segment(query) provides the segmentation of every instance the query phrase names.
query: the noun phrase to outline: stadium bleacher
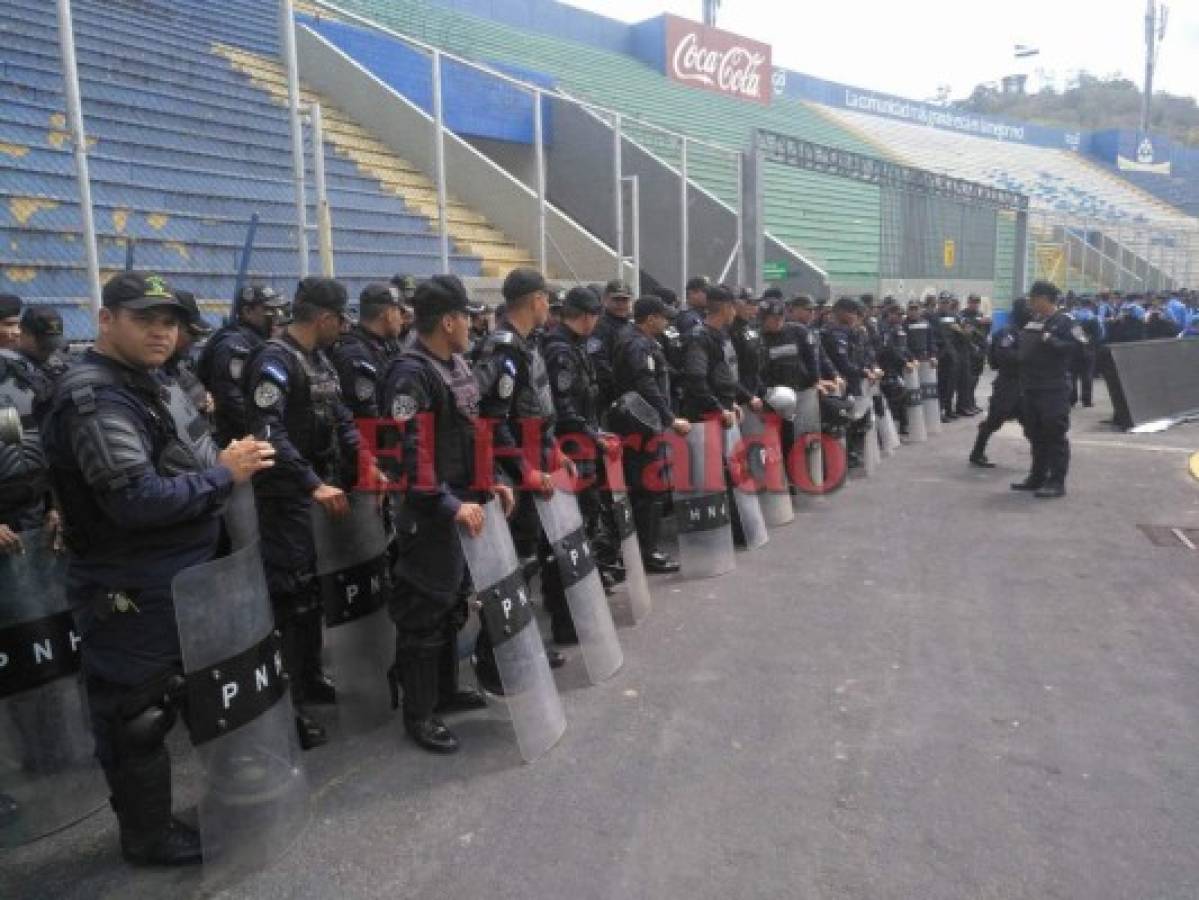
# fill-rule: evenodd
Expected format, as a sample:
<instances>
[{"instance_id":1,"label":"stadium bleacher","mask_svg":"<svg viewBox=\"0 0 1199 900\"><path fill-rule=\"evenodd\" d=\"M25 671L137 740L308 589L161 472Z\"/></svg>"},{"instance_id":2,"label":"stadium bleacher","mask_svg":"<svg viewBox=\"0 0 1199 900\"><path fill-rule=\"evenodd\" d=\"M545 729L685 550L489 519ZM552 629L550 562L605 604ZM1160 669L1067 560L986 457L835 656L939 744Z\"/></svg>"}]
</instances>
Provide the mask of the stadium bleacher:
<instances>
[{"instance_id":1,"label":"stadium bleacher","mask_svg":"<svg viewBox=\"0 0 1199 900\"><path fill-rule=\"evenodd\" d=\"M102 276L124 267L127 239L134 239L135 265L160 271L205 299L212 320L230 295L250 214L261 216L249 274L284 287L295 279L294 204L287 112L279 100L277 5L249 0L120 0L75 0L74 22ZM80 215L70 134L66 131L54 5L35 0L0 0L0 24L6 47L0 111L0 289L61 308L69 336L90 333ZM327 177L334 218L335 267L354 297L365 283L401 270L427 276L440 268L430 181L332 108L325 109ZM463 277L498 273L530 257L470 210L451 204L452 269ZM318 269L314 238L310 267Z\"/></svg>"}]
</instances>

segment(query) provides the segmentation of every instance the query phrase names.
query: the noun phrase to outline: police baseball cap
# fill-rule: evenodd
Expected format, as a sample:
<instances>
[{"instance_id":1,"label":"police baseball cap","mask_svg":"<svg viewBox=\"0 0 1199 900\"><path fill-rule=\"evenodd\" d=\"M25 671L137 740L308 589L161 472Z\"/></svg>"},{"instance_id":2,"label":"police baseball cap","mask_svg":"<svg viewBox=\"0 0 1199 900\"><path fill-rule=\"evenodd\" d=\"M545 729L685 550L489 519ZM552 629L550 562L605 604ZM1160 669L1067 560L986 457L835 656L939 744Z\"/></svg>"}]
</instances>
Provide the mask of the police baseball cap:
<instances>
[{"instance_id":1,"label":"police baseball cap","mask_svg":"<svg viewBox=\"0 0 1199 900\"><path fill-rule=\"evenodd\" d=\"M334 279L320 276L311 276L301 280L297 286L294 300L297 304L302 303L339 313L344 313L348 304L348 295L344 285Z\"/></svg>"},{"instance_id":2,"label":"police baseball cap","mask_svg":"<svg viewBox=\"0 0 1199 900\"><path fill-rule=\"evenodd\" d=\"M394 284L388 284L378 282L367 285L360 294L359 301L359 308L389 306L399 307L403 305L403 299L401 293L401 288Z\"/></svg>"},{"instance_id":3,"label":"police baseball cap","mask_svg":"<svg viewBox=\"0 0 1199 900\"><path fill-rule=\"evenodd\" d=\"M643 321L651 315L660 315L672 320L676 314L674 309L666 304L661 298L655 295L649 295L638 298L635 302L633 309L633 317L635 321Z\"/></svg>"},{"instance_id":4,"label":"police baseball cap","mask_svg":"<svg viewBox=\"0 0 1199 900\"><path fill-rule=\"evenodd\" d=\"M418 286L417 279L412 275L404 273L399 273L390 278L390 284L398 289L404 298L413 296Z\"/></svg>"},{"instance_id":5,"label":"police baseball cap","mask_svg":"<svg viewBox=\"0 0 1199 900\"><path fill-rule=\"evenodd\" d=\"M687 292L696 291L706 291L710 284L709 279L705 276L693 276L686 281L685 289Z\"/></svg>"},{"instance_id":6,"label":"police baseball cap","mask_svg":"<svg viewBox=\"0 0 1199 900\"><path fill-rule=\"evenodd\" d=\"M677 294L672 289L664 287L659 287L655 292L668 306L677 307L679 302Z\"/></svg>"},{"instance_id":7,"label":"police baseball cap","mask_svg":"<svg viewBox=\"0 0 1199 900\"><path fill-rule=\"evenodd\" d=\"M787 303L783 300L779 298L769 298L762 301L759 306L759 313L763 316L781 316L786 314L787 307Z\"/></svg>"},{"instance_id":8,"label":"police baseball cap","mask_svg":"<svg viewBox=\"0 0 1199 900\"><path fill-rule=\"evenodd\" d=\"M576 286L566 293L563 302L563 308L588 314L599 314L602 308L600 299L596 296L590 288L583 286Z\"/></svg>"},{"instance_id":9,"label":"police baseball cap","mask_svg":"<svg viewBox=\"0 0 1199 900\"><path fill-rule=\"evenodd\" d=\"M35 337L42 346L52 347L57 349L65 344L63 322L61 315L51 307L26 307L20 322L21 330Z\"/></svg>"},{"instance_id":10,"label":"police baseball cap","mask_svg":"<svg viewBox=\"0 0 1199 900\"><path fill-rule=\"evenodd\" d=\"M211 333L213 329L203 318L194 294L188 290L176 289L175 294L186 315L185 325L192 334L198 336L203 336Z\"/></svg>"},{"instance_id":11,"label":"police baseball cap","mask_svg":"<svg viewBox=\"0 0 1199 900\"><path fill-rule=\"evenodd\" d=\"M243 305L264 304L270 307L282 307L287 305L286 299L270 286L259 283L254 283L242 287L238 296L239 303Z\"/></svg>"},{"instance_id":12,"label":"police baseball cap","mask_svg":"<svg viewBox=\"0 0 1199 900\"><path fill-rule=\"evenodd\" d=\"M781 300L785 298L781 289L777 287L771 287L764 290L762 298L764 300Z\"/></svg>"},{"instance_id":13,"label":"police baseball cap","mask_svg":"<svg viewBox=\"0 0 1199 900\"><path fill-rule=\"evenodd\" d=\"M727 285L717 285L709 285L706 289L707 299L709 304L714 304L732 303L735 299L732 291Z\"/></svg>"},{"instance_id":14,"label":"police baseball cap","mask_svg":"<svg viewBox=\"0 0 1199 900\"><path fill-rule=\"evenodd\" d=\"M788 306L795 308L808 309L814 307L814 302L812 298L804 293L793 297L788 302Z\"/></svg>"},{"instance_id":15,"label":"police baseball cap","mask_svg":"<svg viewBox=\"0 0 1199 900\"><path fill-rule=\"evenodd\" d=\"M511 303L525 296L541 291L548 291L548 285L543 275L535 269L529 268L516 268L509 273L504 282L501 291L505 301Z\"/></svg>"},{"instance_id":16,"label":"police baseball cap","mask_svg":"<svg viewBox=\"0 0 1199 900\"><path fill-rule=\"evenodd\" d=\"M13 318L21 315L23 305L22 301L18 296L11 294L0 294L0 319L4 319Z\"/></svg>"},{"instance_id":17,"label":"police baseball cap","mask_svg":"<svg viewBox=\"0 0 1199 900\"><path fill-rule=\"evenodd\" d=\"M462 282L456 275L438 275L418 284L412 303L416 315L421 318L432 318L451 313L462 313L474 316L485 311L484 305L472 303Z\"/></svg>"},{"instance_id":18,"label":"police baseball cap","mask_svg":"<svg viewBox=\"0 0 1199 900\"><path fill-rule=\"evenodd\" d=\"M615 279L608 282L605 287L604 292L605 296L623 298L632 298L633 293L629 285L621 279Z\"/></svg>"},{"instance_id":19,"label":"police baseball cap","mask_svg":"<svg viewBox=\"0 0 1199 900\"><path fill-rule=\"evenodd\" d=\"M119 308L142 310L158 307L169 307L179 310L184 310L175 293L165 279L159 275L139 272L122 272L112 277L104 286L102 292L102 305L108 309Z\"/></svg>"}]
</instances>

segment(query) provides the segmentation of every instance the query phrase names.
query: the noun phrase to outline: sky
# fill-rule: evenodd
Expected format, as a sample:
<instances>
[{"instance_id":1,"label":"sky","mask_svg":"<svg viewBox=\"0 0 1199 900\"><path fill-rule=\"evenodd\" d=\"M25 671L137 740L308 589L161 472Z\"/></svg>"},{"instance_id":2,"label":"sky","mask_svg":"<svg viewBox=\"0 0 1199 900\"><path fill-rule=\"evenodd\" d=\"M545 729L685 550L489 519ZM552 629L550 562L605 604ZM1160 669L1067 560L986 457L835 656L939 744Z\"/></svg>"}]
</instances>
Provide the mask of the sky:
<instances>
[{"instance_id":1,"label":"sky","mask_svg":"<svg viewBox=\"0 0 1199 900\"><path fill-rule=\"evenodd\" d=\"M1083 69L1102 76L1119 72L1140 85L1144 75L1144 0L838 0L829 4L790 0L723 0L717 27L771 44L774 64L799 72L918 100L932 99L941 85L949 85L953 99L965 98L977 83L997 80L1003 75L1027 70L1036 79L1035 66L1048 71L1061 88L1071 72ZM1171 0L1166 36L1161 48L1154 89L1199 98L1199 0ZM702 0L564 0L571 5L633 23L668 12L700 20ZM1034 45L1042 52L1029 69L1011 57L1014 44Z\"/></svg>"}]
</instances>

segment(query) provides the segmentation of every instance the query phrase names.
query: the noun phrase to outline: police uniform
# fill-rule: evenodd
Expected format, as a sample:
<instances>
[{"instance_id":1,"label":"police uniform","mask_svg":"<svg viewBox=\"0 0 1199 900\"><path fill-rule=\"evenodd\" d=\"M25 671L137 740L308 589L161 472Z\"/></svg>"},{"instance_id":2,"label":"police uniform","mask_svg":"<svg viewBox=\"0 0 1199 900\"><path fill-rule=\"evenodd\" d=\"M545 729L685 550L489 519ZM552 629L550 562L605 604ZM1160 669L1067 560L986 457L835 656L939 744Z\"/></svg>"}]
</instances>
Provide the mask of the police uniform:
<instances>
[{"instance_id":1,"label":"police uniform","mask_svg":"<svg viewBox=\"0 0 1199 900\"><path fill-rule=\"evenodd\" d=\"M988 350L988 362L997 375L992 383L992 394L989 401L987 415L979 425L977 437L969 458L970 463L983 468L990 468L994 466L986 457L985 450L990 437L1008 421L1019 418L1021 406L1019 347L1021 331L1029 321L1030 315L1026 301L1018 300L1013 303L1011 315L1007 324L992 334Z\"/></svg>"},{"instance_id":2,"label":"police uniform","mask_svg":"<svg viewBox=\"0 0 1199 900\"><path fill-rule=\"evenodd\" d=\"M670 425L675 417L671 407L671 378L667 360L660 343L635 325L616 346L614 358L615 390L618 397L632 391L656 412L659 420L655 429L629 419L614 418L611 427L623 436L622 466L642 558L647 573L662 574L677 572L680 565L660 550L658 544L666 484L652 484L655 477L662 481L667 481L664 463L664 445L653 440ZM643 320L650 315L670 315L664 303L654 298L642 298L634 306L634 320Z\"/></svg>"},{"instance_id":3,"label":"police uniform","mask_svg":"<svg viewBox=\"0 0 1199 900\"><path fill-rule=\"evenodd\" d=\"M355 419L378 419L381 413L378 398L379 386L391 360L402 352L398 344L373 331L366 325L360 322L349 329L330 350L328 355L338 373L342 395ZM400 290L393 285L371 284L364 289L360 297L360 311L372 306L400 305Z\"/></svg>"},{"instance_id":4,"label":"police uniform","mask_svg":"<svg viewBox=\"0 0 1199 900\"><path fill-rule=\"evenodd\" d=\"M1036 491L1038 497L1054 497L1064 495L1064 484L1069 465L1070 451L1067 435L1069 427L1069 386L1068 375L1070 362L1080 343L1087 340L1081 329L1065 312L1059 310L1042 320L1029 321L1021 330L1019 340L1019 373L1022 395L1022 424L1032 450L1032 466L1026 481L1013 485L1016 489ZM1030 294L1037 295L1035 285Z\"/></svg>"},{"instance_id":5,"label":"police uniform","mask_svg":"<svg viewBox=\"0 0 1199 900\"><path fill-rule=\"evenodd\" d=\"M10 408L19 416L22 432L21 441L12 443L0 442L0 523L18 532L38 528L42 523L47 506L48 485L44 455L39 438L40 419L45 412L53 390L53 379L41 364L20 351L0 349L0 409Z\"/></svg>"},{"instance_id":6,"label":"police uniform","mask_svg":"<svg viewBox=\"0 0 1199 900\"><path fill-rule=\"evenodd\" d=\"M289 331L260 345L246 363L247 423L254 435L276 447L275 466L254 478L267 583L283 637L285 659L298 709L305 702L332 702L332 686L321 670L321 612L319 583L314 574L316 555L311 519L314 489L327 483L349 489L354 481L360 438L351 414L341 398L336 372L322 349L305 350ZM299 283L295 300L340 313L346 309L345 288L331 279L309 278ZM308 748L324 741L323 729L301 712L298 723L303 744Z\"/></svg>"},{"instance_id":7,"label":"police uniform","mask_svg":"<svg viewBox=\"0 0 1199 900\"><path fill-rule=\"evenodd\" d=\"M682 407L682 416L696 423L710 415L732 410L737 403L748 403L754 397L739 381L737 353L727 332L712 327L705 323L685 337L684 377Z\"/></svg>"},{"instance_id":8,"label":"police uniform","mask_svg":"<svg viewBox=\"0 0 1199 900\"><path fill-rule=\"evenodd\" d=\"M763 343L761 329L756 321L739 315L730 326L729 332L737 356L739 381L748 392L755 396L761 396L765 390L761 376Z\"/></svg>"},{"instance_id":9,"label":"police uniform","mask_svg":"<svg viewBox=\"0 0 1199 900\"><path fill-rule=\"evenodd\" d=\"M770 331L765 328L761 332L763 363L761 378L765 390L781 385L798 393L811 389L817 383L818 363L814 350L813 336L798 323L784 322L778 331ZM781 437L784 459L788 459L796 436L794 419L787 418L782 423ZM786 307L782 300L771 300L762 304L761 311L763 316L785 316Z\"/></svg>"},{"instance_id":10,"label":"police uniform","mask_svg":"<svg viewBox=\"0 0 1199 900\"><path fill-rule=\"evenodd\" d=\"M908 332L902 321L893 323L885 322L880 326L879 333L880 346L877 358L880 367L884 373L881 383L881 391L896 422L901 435L908 435L908 418L907 395L904 378L908 365L915 360L908 344Z\"/></svg>"},{"instance_id":11,"label":"police uniform","mask_svg":"<svg viewBox=\"0 0 1199 900\"><path fill-rule=\"evenodd\" d=\"M286 304L272 288L254 284L243 289L237 299L234 319L218 329L206 343L197 361L196 372L212 397L214 430L218 444L222 446L249 433L244 386L244 372L249 357L270 335L270 317L262 328L241 320L240 313L245 306L262 304L271 310L282 310Z\"/></svg>"},{"instance_id":12,"label":"police uniform","mask_svg":"<svg viewBox=\"0 0 1199 900\"><path fill-rule=\"evenodd\" d=\"M565 320L548 330L541 344L555 408L555 433L567 455L577 459L575 465L579 476L587 486L576 493L582 519L598 558L607 536L601 533L601 500L599 484L603 467L603 454L599 418L599 389L593 356L588 352L589 338L574 331ZM577 641L558 567L548 541L542 538L539 549L542 575L542 592L550 619L555 642L573 644ZM594 315L600 312L600 301L588 288L578 287L571 290L564 301L563 310ZM611 564L612 552L609 541L602 553ZM627 323L622 333L633 327Z\"/></svg>"},{"instance_id":13,"label":"police uniform","mask_svg":"<svg viewBox=\"0 0 1199 900\"><path fill-rule=\"evenodd\" d=\"M171 589L172 578L187 568L213 559L221 537L220 515L233 487L233 473L217 463L217 448L205 433L185 443L167 405L160 381L151 372L132 368L91 349L58 381L45 423L44 442L53 485L62 506L65 542L70 551L66 586L82 641L82 660L98 757L110 784L126 857L138 862L198 862L199 842L194 832L171 819L170 763L163 741L176 716L162 701L182 669ZM102 298L107 308L180 307L171 290L157 277L124 272L106 284Z\"/></svg>"},{"instance_id":14,"label":"police uniform","mask_svg":"<svg viewBox=\"0 0 1199 900\"><path fill-rule=\"evenodd\" d=\"M958 395L961 380L960 371L965 362L962 353L962 343L959 324L955 316L947 309L941 309L929 317L937 361L938 391L943 419L949 420L958 418L955 405Z\"/></svg>"},{"instance_id":15,"label":"police uniform","mask_svg":"<svg viewBox=\"0 0 1199 900\"><path fill-rule=\"evenodd\" d=\"M408 486L397 516L398 555L393 570L398 587L388 607L397 628L397 660L390 676L397 690L402 685L405 728L420 746L444 753L457 748L457 740L435 714L485 705L477 693L458 691L457 633L467 619L466 599L470 592L470 580L454 520L463 502L486 503L490 496L476 476L475 441L481 394L464 355L437 356L418 338L413 347L391 362L381 383L380 402L386 414L402 431L399 442L402 475ZM453 276L436 276L420 286L413 301L418 316L474 311L459 280ZM432 451L432 478L422 471L421 450Z\"/></svg>"},{"instance_id":16,"label":"police uniform","mask_svg":"<svg viewBox=\"0 0 1199 900\"><path fill-rule=\"evenodd\" d=\"M592 359L598 383L598 402L605 407L615 399L613 391L613 365L612 361L615 345L632 327L631 319L617 316L605 308L588 342L587 348ZM630 289L622 281L612 281L605 287L605 295L611 297L631 297Z\"/></svg>"},{"instance_id":17,"label":"police uniform","mask_svg":"<svg viewBox=\"0 0 1199 900\"><path fill-rule=\"evenodd\" d=\"M552 390L544 359L534 343L533 335L523 336L506 320L484 339L475 366L483 418L494 422L493 443L501 469L514 484L522 486L529 472L547 470L554 444L555 416ZM522 491L513 521L513 535L519 555L527 558L535 553L539 530L531 495ZM519 270L515 273L524 273L524 280L510 276L505 296L513 299L544 288L544 279L530 270ZM526 444L526 433L532 444Z\"/></svg>"}]
</instances>

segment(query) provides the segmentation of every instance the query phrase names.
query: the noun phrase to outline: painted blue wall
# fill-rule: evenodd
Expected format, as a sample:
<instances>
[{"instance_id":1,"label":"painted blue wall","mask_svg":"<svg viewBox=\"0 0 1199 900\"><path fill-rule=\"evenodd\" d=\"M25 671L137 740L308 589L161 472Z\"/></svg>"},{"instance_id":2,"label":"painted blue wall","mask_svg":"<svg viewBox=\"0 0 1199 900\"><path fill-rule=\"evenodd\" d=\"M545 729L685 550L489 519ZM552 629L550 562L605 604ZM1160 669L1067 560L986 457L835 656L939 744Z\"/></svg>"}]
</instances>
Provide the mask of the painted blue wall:
<instances>
[{"instance_id":1,"label":"painted blue wall","mask_svg":"<svg viewBox=\"0 0 1199 900\"><path fill-rule=\"evenodd\" d=\"M443 64L443 104L446 126L461 135L531 144L534 136L533 97L499 79L447 59ZM432 86L430 61L426 55L398 40L350 25L298 15L297 20L314 30L399 93L427 112L432 112ZM516 78L549 88L554 88L554 80L543 73L493 62L487 62L493 67ZM543 103L543 124L546 143L552 143L552 104Z\"/></svg>"},{"instance_id":2,"label":"painted blue wall","mask_svg":"<svg viewBox=\"0 0 1199 900\"><path fill-rule=\"evenodd\" d=\"M628 24L550 0L430 0L435 4L449 9L525 30L537 32L623 54L631 54L631 30Z\"/></svg>"}]
</instances>

